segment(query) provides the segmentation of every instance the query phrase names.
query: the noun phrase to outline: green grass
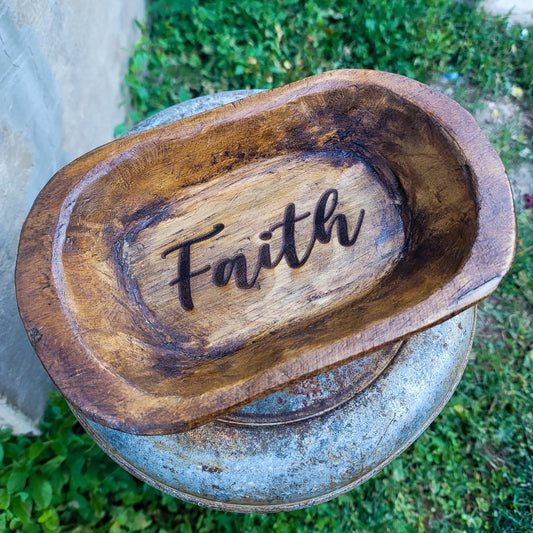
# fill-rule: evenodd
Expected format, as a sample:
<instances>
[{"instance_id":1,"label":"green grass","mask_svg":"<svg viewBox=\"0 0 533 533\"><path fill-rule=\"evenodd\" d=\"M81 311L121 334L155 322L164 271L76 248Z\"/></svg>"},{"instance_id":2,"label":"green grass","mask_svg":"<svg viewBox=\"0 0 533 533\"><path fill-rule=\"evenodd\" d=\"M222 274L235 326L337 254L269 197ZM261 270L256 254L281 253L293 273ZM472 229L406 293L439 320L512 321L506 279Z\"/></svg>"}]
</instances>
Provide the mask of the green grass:
<instances>
[{"instance_id":1,"label":"green grass","mask_svg":"<svg viewBox=\"0 0 533 533\"><path fill-rule=\"evenodd\" d=\"M0 531L155 532L382 532L532 531L533 513L533 280L533 209L520 213L518 252L513 268L492 297L480 305L478 330L471 360L453 398L429 429L400 457L364 485L328 503L304 510L274 515L238 515L202 509L174 499L140 483L107 458L77 424L61 397L52 397L38 437L15 436L0 431ZM381 68L429 81L444 73L459 71L456 97L472 106L479 96L523 95L522 105L531 101L533 62L530 38L520 38L520 28L507 29L503 19L477 14L458 1L367 1L353 8L353 2L219 2L158 1L149 3L149 21L134 52L127 79L133 121L191 96L227 89L276 86L327 69L343 67ZM525 162L520 153L531 146L530 134L505 127L492 133L492 139L507 165Z\"/></svg>"},{"instance_id":2,"label":"green grass","mask_svg":"<svg viewBox=\"0 0 533 533\"><path fill-rule=\"evenodd\" d=\"M275 2L210 0L205 2L156 0L149 3L147 24L142 27L144 36L134 51L126 80L133 109L131 118L134 122L156 111L192 97L225 90L249 88L271 88L326 70L342 68L367 68L391 71L425 81L438 74L458 73L485 92L501 92L529 97L533 95L531 29L526 37L523 28L507 25L505 17L489 17L469 7L468 3L451 0L370 0L359 2L348 0L284 0ZM126 124L116 132L125 130Z\"/></svg>"}]
</instances>

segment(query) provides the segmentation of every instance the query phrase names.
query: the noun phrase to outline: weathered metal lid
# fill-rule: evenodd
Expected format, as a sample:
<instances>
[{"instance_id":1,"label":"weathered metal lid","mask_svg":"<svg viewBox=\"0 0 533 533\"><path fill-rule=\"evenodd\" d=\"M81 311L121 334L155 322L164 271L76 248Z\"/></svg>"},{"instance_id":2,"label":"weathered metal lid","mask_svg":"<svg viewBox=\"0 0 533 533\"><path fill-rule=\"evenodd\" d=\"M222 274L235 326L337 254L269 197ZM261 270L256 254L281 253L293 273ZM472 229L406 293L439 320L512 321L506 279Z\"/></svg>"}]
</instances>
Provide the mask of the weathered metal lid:
<instances>
[{"instance_id":1,"label":"weathered metal lid","mask_svg":"<svg viewBox=\"0 0 533 533\"><path fill-rule=\"evenodd\" d=\"M396 356L371 384L334 409L301 420L296 411L294 420L289 421L291 408L303 404L316 390L316 384L289 389L263 399L229 419L217 421L187 432L160 436L138 436L114 430L90 421L78 412L78 418L86 430L107 454L134 476L177 498L214 509L238 512L280 512L316 505L351 490L377 473L408 447L431 423L448 401L461 377L467 362L475 324L475 310L472 308L440 325L414 335L403 343ZM351 363L347 374L364 375L368 363L376 359L371 355ZM256 413L258 424L239 425L231 422L248 417L250 412ZM280 411L286 416L282 423L262 424ZM322 379L327 383L332 378L326 374ZM320 392L327 397L327 384ZM281 408L276 406L281 397Z\"/></svg>"}]
</instances>

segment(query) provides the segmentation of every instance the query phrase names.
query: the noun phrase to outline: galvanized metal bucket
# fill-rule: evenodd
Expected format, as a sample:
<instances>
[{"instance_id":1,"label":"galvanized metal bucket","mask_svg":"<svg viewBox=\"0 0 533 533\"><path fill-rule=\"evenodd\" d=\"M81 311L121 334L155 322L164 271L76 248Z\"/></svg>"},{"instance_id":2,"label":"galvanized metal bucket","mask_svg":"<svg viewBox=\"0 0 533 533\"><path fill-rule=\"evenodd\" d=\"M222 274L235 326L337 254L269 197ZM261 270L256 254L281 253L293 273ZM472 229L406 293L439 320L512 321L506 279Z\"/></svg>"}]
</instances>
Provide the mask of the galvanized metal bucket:
<instances>
[{"instance_id":1,"label":"galvanized metal bucket","mask_svg":"<svg viewBox=\"0 0 533 533\"><path fill-rule=\"evenodd\" d=\"M243 512L274 512L291 510L318 504L350 490L373 476L407 448L430 424L448 401L461 377L468 359L475 323L475 307L401 343L275 393L230 415L189 432L157 436L137 436L110 429L89 420L77 411L76 416L87 431L109 456L135 476L151 485L180 499L220 510ZM169 108L139 124L130 134L170 122L237 100L256 91L232 91L199 98Z\"/></svg>"}]
</instances>

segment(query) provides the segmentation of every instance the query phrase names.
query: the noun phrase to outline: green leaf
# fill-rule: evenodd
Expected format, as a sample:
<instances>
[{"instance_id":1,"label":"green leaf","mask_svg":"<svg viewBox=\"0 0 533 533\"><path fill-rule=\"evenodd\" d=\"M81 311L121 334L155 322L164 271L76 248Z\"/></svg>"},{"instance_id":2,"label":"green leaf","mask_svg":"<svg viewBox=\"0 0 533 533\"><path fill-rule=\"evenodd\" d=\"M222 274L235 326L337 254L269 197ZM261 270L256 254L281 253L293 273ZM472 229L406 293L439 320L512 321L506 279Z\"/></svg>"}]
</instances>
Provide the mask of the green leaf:
<instances>
[{"instance_id":1,"label":"green leaf","mask_svg":"<svg viewBox=\"0 0 533 533\"><path fill-rule=\"evenodd\" d=\"M34 459L38 457L42 452L42 451L46 449L46 445L40 440L36 440L36 441L32 443L28 449L28 455L30 459Z\"/></svg>"},{"instance_id":2,"label":"green leaf","mask_svg":"<svg viewBox=\"0 0 533 533\"><path fill-rule=\"evenodd\" d=\"M13 470L9 476L6 487L9 494L13 494L16 492L22 491L25 487L29 472L28 470L22 468L18 468Z\"/></svg>"},{"instance_id":3,"label":"green leaf","mask_svg":"<svg viewBox=\"0 0 533 533\"><path fill-rule=\"evenodd\" d=\"M42 526L45 533L54 533L59 531L60 520L57 512L55 508L50 508L45 511L42 514L39 518L38 521Z\"/></svg>"},{"instance_id":4,"label":"green leaf","mask_svg":"<svg viewBox=\"0 0 533 533\"><path fill-rule=\"evenodd\" d=\"M23 522L17 517L13 517L9 522L9 529L13 531L19 531L22 526L23 526Z\"/></svg>"},{"instance_id":5,"label":"green leaf","mask_svg":"<svg viewBox=\"0 0 533 533\"><path fill-rule=\"evenodd\" d=\"M49 476L59 468L64 461L65 457L58 456L60 457L54 457L46 462L42 465L41 469L42 475Z\"/></svg>"},{"instance_id":6,"label":"green leaf","mask_svg":"<svg viewBox=\"0 0 533 533\"><path fill-rule=\"evenodd\" d=\"M377 24L376 25L376 20L368 18L365 21L365 26L369 32L374 32L376 28Z\"/></svg>"},{"instance_id":7,"label":"green leaf","mask_svg":"<svg viewBox=\"0 0 533 533\"><path fill-rule=\"evenodd\" d=\"M32 502L29 494L25 492L20 492L12 497L11 508L16 517L25 525L28 523L31 515L32 507Z\"/></svg>"},{"instance_id":8,"label":"green leaf","mask_svg":"<svg viewBox=\"0 0 533 533\"><path fill-rule=\"evenodd\" d=\"M2 487L1 489L0 487L0 509L4 510L9 508L11 498L9 493L6 488Z\"/></svg>"},{"instance_id":9,"label":"green leaf","mask_svg":"<svg viewBox=\"0 0 533 533\"><path fill-rule=\"evenodd\" d=\"M190 99L192 97L191 96L187 90L182 86L183 87L180 87L178 95L181 103L182 102L183 102Z\"/></svg>"},{"instance_id":10,"label":"green leaf","mask_svg":"<svg viewBox=\"0 0 533 533\"><path fill-rule=\"evenodd\" d=\"M125 122L123 122L115 127L114 130L113 135L115 138L119 137L128 131L128 129Z\"/></svg>"},{"instance_id":11,"label":"green leaf","mask_svg":"<svg viewBox=\"0 0 533 533\"><path fill-rule=\"evenodd\" d=\"M36 504L38 510L46 509L50 504L52 500L52 487L49 481L42 476L37 474L35 474L30 477L29 490L31 496Z\"/></svg>"},{"instance_id":12,"label":"green leaf","mask_svg":"<svg viewBox=\"0 0 533 533\"><path fill-rule=\"evenodd\" d=\"M129 525L132 531L141 531L145 529L151 525L152 521L144 512L138 512L134 515L133 519Z\"/></svg>"},{"instance_id":13,"label":"green leaf","mask_svg":"<svg viewBox=\"0 0 533 533\"><path fill-rule=\"evenodd\" d=\"M107 501L100 493L91 492L89 503L94 512L96 516L100 516L103 512Z\"/></svg>"},{"instance_id":14,"label":"green leaf","mask_svg":"<svg viewBox=\"0 0 533 533\"><path fill-rule=\"evenodd\" d=\"M65 459L68 454L68 450L67 447L63 441L64 440L66 440L66 438L59 437L63 439L62 440L56 439L57 440L50 442L50 446L56 456ZM66 436L68 439L69 434L68 436Z\"/></svg>"},{"instance_id":15,"label":"green leaf","mask_svg":"<svg viewBox=\"0 0 533 533\"><path fill-rule=\"evenodd\" d=\"M144 87L140 86L138 89L138 95L140 99L146 101L149 99L149 95L148 90Z\"/></svg>"},{"instance_id":16,"label":"green leaf","mask_svg":"<svg viewBox=\"0 0 533 533\"><path fill-rule=\"evenodd\" d=\"M4 451L2 443L0 443L0 467L3 463L4 457Z\"/></svg>"}]
</instances>

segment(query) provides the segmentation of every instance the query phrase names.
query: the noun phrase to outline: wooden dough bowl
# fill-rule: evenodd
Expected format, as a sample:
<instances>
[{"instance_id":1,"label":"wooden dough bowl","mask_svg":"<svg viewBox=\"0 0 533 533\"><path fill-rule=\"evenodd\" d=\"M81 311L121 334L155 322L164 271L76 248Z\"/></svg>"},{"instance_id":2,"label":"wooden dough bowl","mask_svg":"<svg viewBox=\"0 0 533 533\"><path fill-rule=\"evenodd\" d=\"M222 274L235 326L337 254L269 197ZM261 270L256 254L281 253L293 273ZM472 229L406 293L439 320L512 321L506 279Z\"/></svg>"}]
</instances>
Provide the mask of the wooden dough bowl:
<instances>
[{"instance_id":1,"label":"wooden dough bowl","mask_svg":"<svg viewBox=\"0 0 533 533\"><path fill-rule=\"evenodd\" d=\"M384 72L341 70L319 75L188 118L114 141L87 154L60 170L41 191L25 223L20 240L16 280L19 309L30 339L46 370L73 407L100 424L135 434L166 434L192 429L295 381L332 368L449 318L490 294L511 265L515 247L515 220L510 186L499 158L471 116L451 99L413 80Z\"/></svg>"}]
</instances>

